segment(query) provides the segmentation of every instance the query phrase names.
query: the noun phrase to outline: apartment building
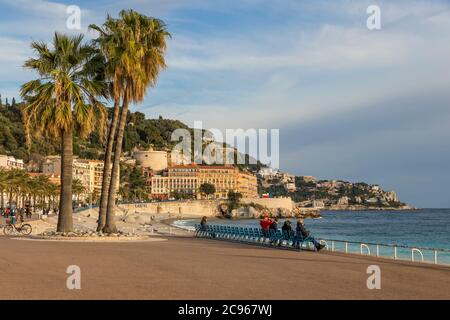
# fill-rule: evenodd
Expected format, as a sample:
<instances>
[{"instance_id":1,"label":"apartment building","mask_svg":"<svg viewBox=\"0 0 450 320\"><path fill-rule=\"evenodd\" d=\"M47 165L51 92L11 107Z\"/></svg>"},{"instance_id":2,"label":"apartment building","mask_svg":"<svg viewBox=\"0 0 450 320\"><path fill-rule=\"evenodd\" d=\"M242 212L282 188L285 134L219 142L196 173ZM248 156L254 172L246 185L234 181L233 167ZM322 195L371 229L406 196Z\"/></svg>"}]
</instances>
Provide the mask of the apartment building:
<instances>
[{"instance_id":1,"label":"apartment building","mask_svg":"<svg viewBox=\"0 0 450 320\"><path fill-rule=\"evenodd\" d=\"M74 158L73 163L73 179L81 180L81 183L86 190L84 194L80 195L82 199L83 198L87 198L89 195L94 193L101 194L102 182L104 165L103 161L97 160L84 159ZM51 175L51 174L60 176L61 172L61 160L60 156L49 156L44 159L42 166L42 173Z\"/></svg>"},{"instance_id":2,"label":"apartment building","mask_svg":"<svg viewBox=\"0 0 450 320\"><path fill-rule=\"evenodd\" d=\"M214 185L216 191L213 198L227 198L228 192L232 191L241 193L245 197L257 197L257 181L256 176L248 172L242 171L235 167L230 165L217 166L195 165L177 165L168 168L163 174L159 175L149 176L149 185L152 198L167 198L176 193L190 195L197 198L202 198L199 189L202 184L207 183Z\"/></svg>"},{"instance_id":3,"label":"apartment building","mask_svg":"<svg viewBox=\"0 0 450 320\"><path fill-rule=\"evenodd\" d=\"M25 169L24 163L22 159L16 159L15 157L6 155L0 155L0 168L9 169Z\"/></svg>"}]
</instances>

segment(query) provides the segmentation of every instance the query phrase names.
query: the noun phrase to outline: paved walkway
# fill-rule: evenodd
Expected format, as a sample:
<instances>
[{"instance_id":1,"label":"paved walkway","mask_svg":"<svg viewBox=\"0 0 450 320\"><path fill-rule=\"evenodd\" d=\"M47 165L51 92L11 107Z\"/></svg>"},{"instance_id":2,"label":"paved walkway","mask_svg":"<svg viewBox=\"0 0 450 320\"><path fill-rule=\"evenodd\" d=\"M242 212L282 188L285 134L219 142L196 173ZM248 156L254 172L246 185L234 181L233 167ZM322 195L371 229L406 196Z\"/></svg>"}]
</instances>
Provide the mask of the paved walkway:
<instances>
[{"instance_id":1,"label":"paved walkway","mask_svg":"<svg viewBox=\"0 0 450 320\"><path fill-rule=\"evenodd\" d=\"M450 299L450 268L444 267L363 257L323 253L283 251L205 239L187 238L169 238L168 241L135 243L77 243L22 241L0 236L0 299L292 299ZM381 290L368 290L366 286L366 268L373 263L381 267ZM66 270L69 265L78 265L81 269L81 290L67 290L66 285Z\"/></svg>"}]
</instances>

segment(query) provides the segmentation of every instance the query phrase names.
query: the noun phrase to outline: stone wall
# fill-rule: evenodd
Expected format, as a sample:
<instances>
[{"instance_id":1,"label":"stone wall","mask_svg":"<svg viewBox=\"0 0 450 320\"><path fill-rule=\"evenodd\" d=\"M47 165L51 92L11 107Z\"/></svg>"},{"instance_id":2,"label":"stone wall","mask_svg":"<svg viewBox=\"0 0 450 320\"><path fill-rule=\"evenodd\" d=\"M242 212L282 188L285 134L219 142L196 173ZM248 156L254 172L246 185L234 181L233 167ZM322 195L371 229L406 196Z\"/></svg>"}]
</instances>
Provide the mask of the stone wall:
<instances>
[{"instance_id":1,"label":"stone wall","mask_svg":"<svg viewBox=\"0 0 450 320\"><path fill-rule=\"evenodd\" d=\"M172 201L148 203L124 204L119 205L119 208L131 214L136 213L150 214L154 215L159 214L167 214L184 217L183 216L189 217L194 216L206 216L211 217L219 215L218 206L227 200L186 200L184 201ZM281 209L289 211L293 209L293 201L289 198L245 198L240 201L247 204L252 203L252 202L266 207L270 209Z\"/></svg>"},{"instance_id":2,"label":"stone wall","mask_svg":"<svg viewBox=\"0 0 450 320\"><path fill-rule=\"evenodd\" d=\"M179 216L216 216L218 212L218 206L221 202L214 200L191 200L189 201L173 201L149 203L123 204L119 205L119 207L131 213L142 213L155 215L158 214L169 214Z\"/></svg>"},{"instance_id":3,"label":"stone wall","mask_svg":"<svg viewBox=\"0 0 450 320\"><path fill-rule=\"evenodd\" d=\"M243 198L240 202L248 204L253 202L253 203L261 205L270 209L282 209L290 211L294 208L294 204L291 198L289 197L282 197L278 198Z\"/></svg>"}]
</instances>

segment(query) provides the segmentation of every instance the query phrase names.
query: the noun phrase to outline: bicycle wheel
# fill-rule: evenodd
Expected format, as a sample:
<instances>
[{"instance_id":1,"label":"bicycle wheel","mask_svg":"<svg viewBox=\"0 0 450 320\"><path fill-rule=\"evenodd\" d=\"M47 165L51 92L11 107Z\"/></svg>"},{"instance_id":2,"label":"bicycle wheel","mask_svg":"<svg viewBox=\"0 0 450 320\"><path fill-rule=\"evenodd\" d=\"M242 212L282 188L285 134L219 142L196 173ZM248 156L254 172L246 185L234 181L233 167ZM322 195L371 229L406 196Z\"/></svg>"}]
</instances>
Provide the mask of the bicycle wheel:
<instances>
[{"instance_id":1,"label":"bicycle wheel","mask_svg":"<svg viewBox=\"0 0 450 320\"><path fill-rule=\"evenodd\" d=\"M24 235L28 235L31 234L32 230L32 229L31 225L27 224L23 224L20 229L20 233Z\"/></svg>"},{"instance_id":2,"label":"bicycle wheel","mask_svg":"<svg viewBox=\"0 0 450 320\"><path fill-rule=\"evenodd\" d=\"M13 234L14 230L14 227L12 225L8 225L4 227L3 231L5 235L9 235Z\"/></svg>"}]
</instances>

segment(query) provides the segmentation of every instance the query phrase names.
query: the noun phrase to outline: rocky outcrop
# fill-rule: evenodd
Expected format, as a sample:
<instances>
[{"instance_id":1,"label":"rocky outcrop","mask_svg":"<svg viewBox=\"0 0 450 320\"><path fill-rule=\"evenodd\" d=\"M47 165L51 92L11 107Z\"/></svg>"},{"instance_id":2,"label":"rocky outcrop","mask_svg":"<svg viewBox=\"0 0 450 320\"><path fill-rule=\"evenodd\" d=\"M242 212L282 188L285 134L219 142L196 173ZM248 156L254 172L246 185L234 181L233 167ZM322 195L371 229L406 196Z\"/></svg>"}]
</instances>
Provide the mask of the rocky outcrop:
<instances>
[{"instance_id":1,"label":"rocky outcrop","mask_svg":"<svg viewBox=\"0 0 450 320\"><path fill-rule=\"evenodd\" d=\"M385 193L385 200L388 202L399 202L399 199L395 191L389 191Z\"/></svg>"},{"instance_id":2,"label":"rocky outcrop","mask_svg":"<svg viewBox=\"0 0 450 320\"><path fill-rule=\"evenodd\" d=\"M312 205L315 208L319 208L317 209L324 208L325 208L325 202L322 200L313 200Z\"/></svg>"},{"instance_id":3,"label":"rocky outcrop","mask_svg":"<svg viewBox=\"0 0 450 320\"><path fill-rule=\"evenodd\" d=\"M240 219L247 219L260 218L262 214L267 214L272 218L276 217L281 218L316 218L320 217L320 213L317 209L313 208L305 208L298 205L294 205L292 211L285 208L274 208L260 207L256 208L251 205L245 205L235 209L230 212L220 215L225 218Z\"/></svg>"},{"instance_id":4,"label":"rocky outcrop","mask_svg":"<svg viewBox=\"0 0 450 320\"><path fill-rule=\"evenodd\" d=\"M349 198L346 196L344 196L340 198L339 199L337 203L339 205L348 205L349 203Z\"/></svg>"},{"instance_id":5,"label":"rocky outcrop","mask_svg":"<svg viewBox=\"0 0 450 320\"><path fill-rule=\"evenodd\" d=\"M292 217L301 218L319 218L320 216L320 211L314 208L304 208L298 205L296 206L295 206L291 213Z\"/></svg>"},{"instance_id":6,"label":"rocky outcrop","mask_svg":"<svg viewBox=\"0 0 450 320\"><path fill-rule=\"evenodd\" d=\"M381 207L383 206L373 206L365 204L366 205L331 205L326 207L325 210L336 211L392 211L413 210L417 210L417 208L408 205L404 205L395 207L389 206Z\"/></svg>"}]
</instances>

